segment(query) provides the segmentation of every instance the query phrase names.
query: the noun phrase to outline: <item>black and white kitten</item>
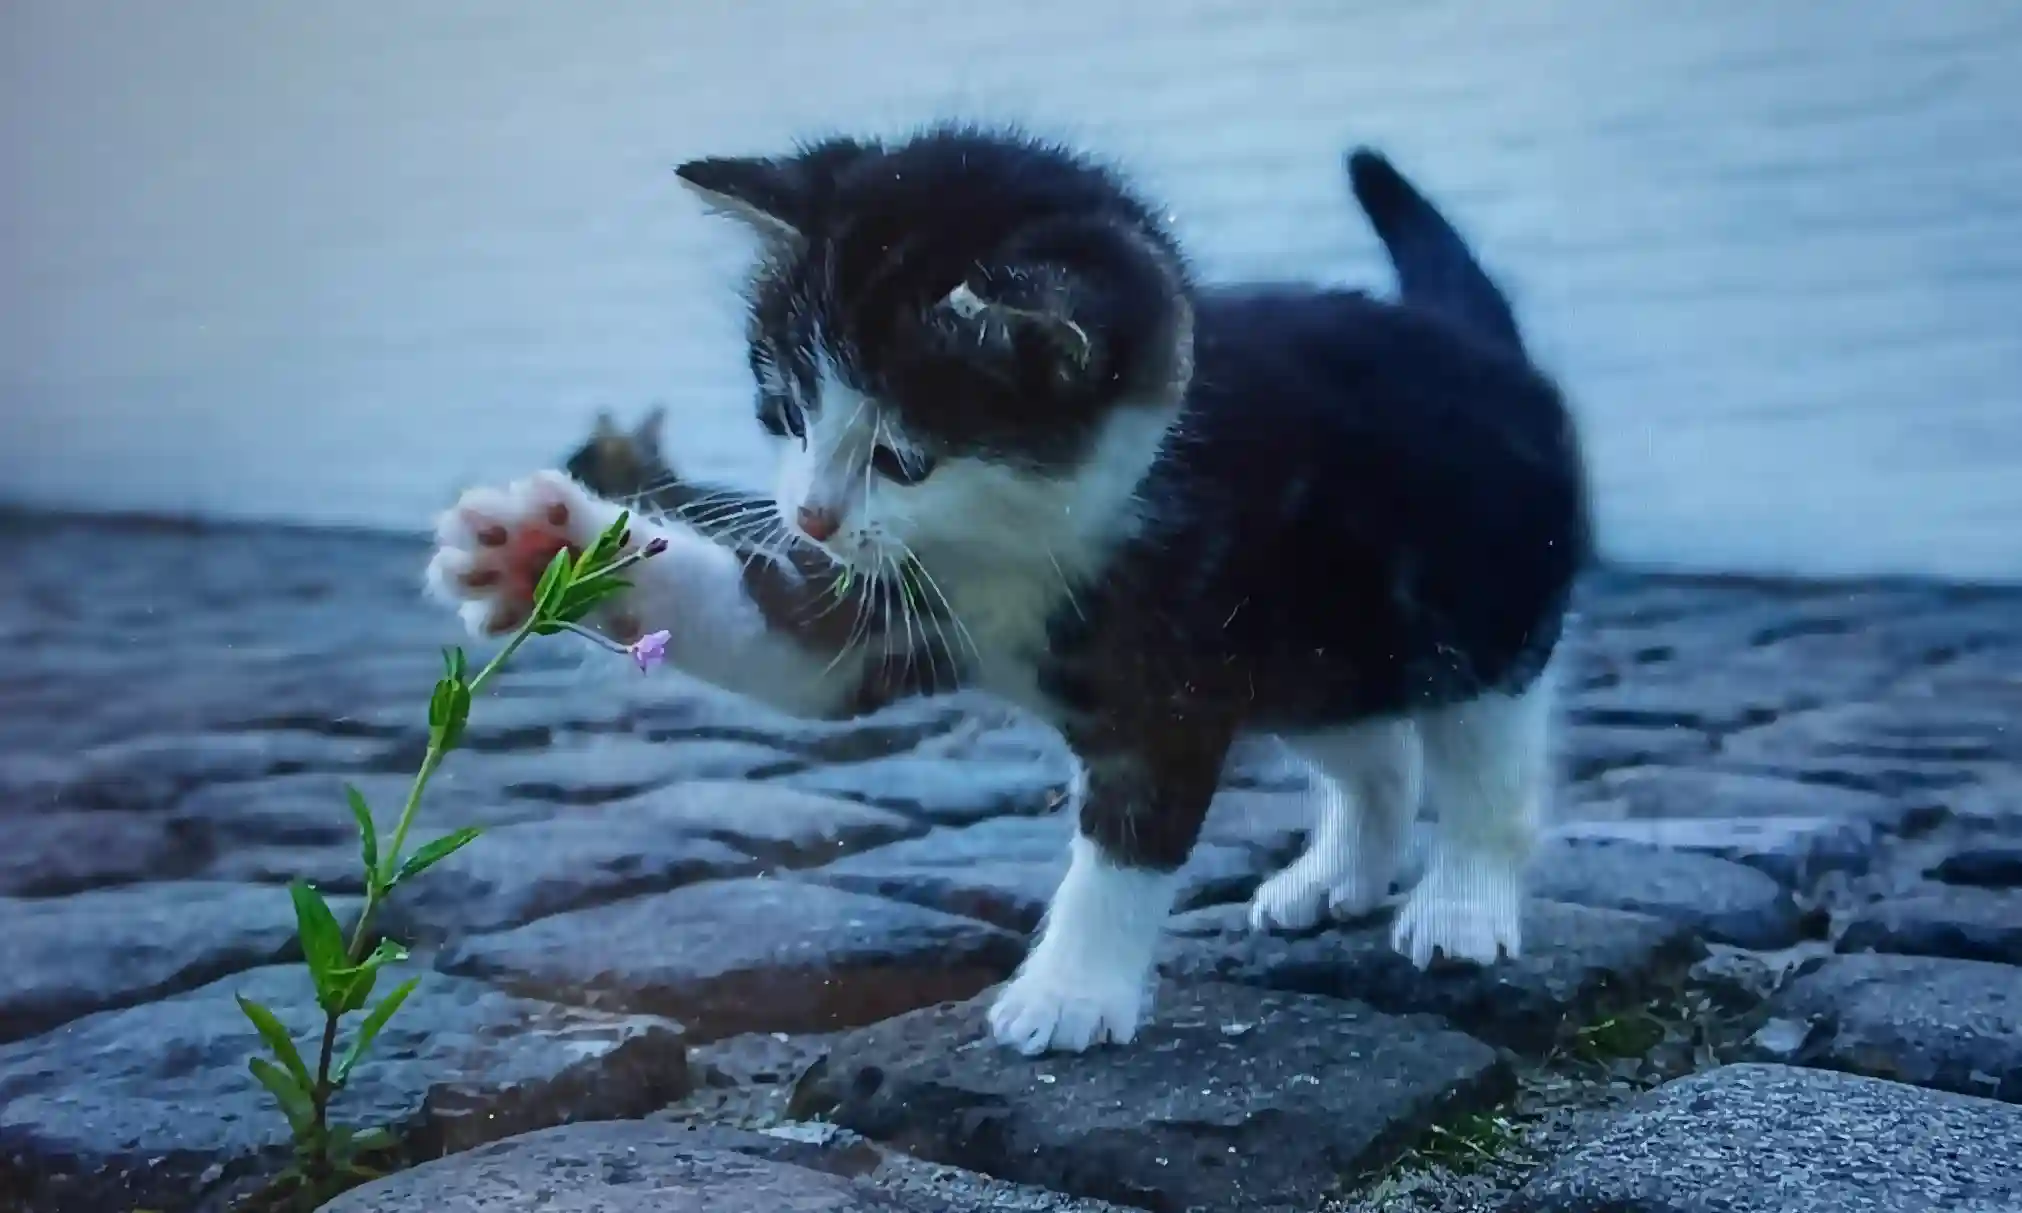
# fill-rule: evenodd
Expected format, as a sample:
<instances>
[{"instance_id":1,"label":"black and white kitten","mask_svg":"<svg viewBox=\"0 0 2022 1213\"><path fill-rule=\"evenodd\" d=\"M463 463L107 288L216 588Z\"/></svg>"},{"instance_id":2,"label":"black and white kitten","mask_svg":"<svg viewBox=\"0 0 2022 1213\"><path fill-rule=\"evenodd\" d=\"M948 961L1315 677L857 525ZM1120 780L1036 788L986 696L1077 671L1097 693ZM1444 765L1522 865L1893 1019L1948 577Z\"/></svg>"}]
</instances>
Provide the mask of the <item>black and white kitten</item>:
<instances>
[{"instance_id":1,"label":"black and white kitten","mask_svg":"<svg viewBox=\"0 0 2022 1213\"><path fill-rule=\"evenodd\" d=\"M1245 733L1279 733L1329 775L1308 852L1260 888L1251 912L1258 927L1299 927L1376 908L1398 870L1421 791L1438 810L1437 840L1393 927L1394 945L1422 966L1437 953L1486 964L1519 951L1522 874L1543 811L1552 656L1590 540L1583 468L1572 422L1556 388L1526 360L1506 305L1474 261L1417 283L1431 307L1300 285L1199 288L1156 212L1105 166L1016 134L944 127L892 145L835 139L780 158L697 160L680 178L760 234L764 255L752 288L750 342L762 424L780 442L779 517L836 561L882 625L836 649L779 626L739 556L682 523L634 526L635 543L663 535L671 547L641 568L612 628L669 630L671 660L695 675L803 713L842 711L863 671L893 655L924 651L958 662L962 679L1054 720L1084 766L1072 860L1035 947L989 1017L997 1039L1028 1054L1132 1040L1145 1013L1158 939L1232 742ZM587 541L617 510L555 472L501 490L475 490L443 517L429 584L481 632L516 624L546 552ZM1457 235L1380 157L1351 163L1357 191L1394 255Z\"/></svg>"}]
</instances>

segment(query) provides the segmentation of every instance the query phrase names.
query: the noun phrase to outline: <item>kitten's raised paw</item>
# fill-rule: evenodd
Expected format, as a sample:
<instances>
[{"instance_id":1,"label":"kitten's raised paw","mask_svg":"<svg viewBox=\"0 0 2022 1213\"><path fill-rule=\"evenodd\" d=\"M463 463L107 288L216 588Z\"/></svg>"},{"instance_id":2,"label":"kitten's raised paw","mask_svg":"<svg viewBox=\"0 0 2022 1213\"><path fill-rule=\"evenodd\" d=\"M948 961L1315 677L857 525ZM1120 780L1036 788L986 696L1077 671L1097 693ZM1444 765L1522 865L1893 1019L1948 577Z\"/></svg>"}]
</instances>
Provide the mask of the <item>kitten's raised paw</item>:
<instances>
[{"instance_id":1,"label":"kitten's raised paw","mask_svg":"<svg viewBox=\"0 0 2022 1213\"><path fill-rule=\"evenodd\" d=\"M1487 966L1504 956L1514 960L1521 955L1521 889L1514 872L1492 871L1476 872L1471 879L1463 879L1434 867L1412 892L1398 914L1392 930L1392 946L1420 969L1428 968L1435 956Z\"/></svg>"},{"instance_id":2,"label":"kitten's raised paw","mask_svg":"<svg viewBox=\"0 0 2022 1213\"><path fill-rule=\"evenodd\" d=\"M499 635L520 626L532 610L534 589L557 551L587 547L609 521L604 506L561 472L541 472L502 489L482 488L468 491L438 519L435 552L426 571L426 587L433 597L456 608L470 631L477 636Z\"/></svg>"},{"instance_id":3,"label":"kitten's raised paw","mask_svg":"<svg viewBox=\"0 0 2022 1213\"><path fill-rule=\"evenodd\" d=\"M989 1011L988 1020L996 1042L1029 1057L1051 1052L1081 1053L1101 1043L1127 1044L1135 1038L1145 1009L1146 991L1120 982L1108 974L1088 981L1069 981L1042 971L1022 973L1003 990Z\"/></svg>"}]
</instances>

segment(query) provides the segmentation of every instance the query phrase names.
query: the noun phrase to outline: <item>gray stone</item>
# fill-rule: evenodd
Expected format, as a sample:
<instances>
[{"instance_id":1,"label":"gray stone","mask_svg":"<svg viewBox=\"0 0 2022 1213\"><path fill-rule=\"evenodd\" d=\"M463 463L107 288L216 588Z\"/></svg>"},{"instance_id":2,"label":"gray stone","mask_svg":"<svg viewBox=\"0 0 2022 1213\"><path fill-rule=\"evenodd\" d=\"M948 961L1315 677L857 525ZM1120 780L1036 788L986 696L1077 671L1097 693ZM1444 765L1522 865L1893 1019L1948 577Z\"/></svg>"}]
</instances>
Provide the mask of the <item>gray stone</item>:
<instances>
[{"instance_id":1,"label":"gray stone","mask_svg":"<svg viewBox=\"0 0 2022 1213\"><path fill-rule=\"evenodd\" d=\"M1791 716L1725 739L1720 760L1723 766L1781 773L1809 781L1831 783L1893 795L1926 794L1971 783L1979 766L2013 765L2022 753L2009 713L1993 705L1964 700L1895 698L1883 703L1850 703Z\"/></svg>"},{"instance_id":2,"label":"gray stone","mask_svg":"<svg viewBox=\"0 0 2022 1213\"><path fill-rule=\"evenodd\" d=\"M2022 968L1972 961L1867 953L1836 956L1788 985L1771 1003L1775 1015L1818 1024L1818 1031L1797 1060L1810 1064L1962 1093L2022 1102Z\"/></svg>"},{"instance_id":3,"label":"gray stone","mask_svg":"<svg viewBox=\"0 0 2022 1213\"><path fill-rule=\"evenodd\" d=\"M1779 1066L1750 1064L1727 1067L1677 1080L1653 1092L1574 1151L1545 1168L1503 1207L1503 1213L1875 1213L2005 1213L2022 1207L2022 1108L1876 1080Z\"/></svg>"},{"instance_id":4,"label":"gray stone","mask_svg":"<svg viewBox=\"0 0 2022 1213\"><path fill-rule=\"evenodd\" d=\"M677 783L639 796L601 806L590 811L613 820L621 815L644 821L671 832L717 841L769 864L789 868L810 867L877 846L926 833L928 826L891 811L835 797L818 795L775 784L744 781L695 780Z\"/></svg>"},{"instance_id":5,"label":"gray stone","mask_svg":"<svg viewBox=\"0 0 2022 1213\"><path fill-rule=\"evenodd\" d=\"M1818 876L1826 872L1865 873L1873 857L1877 831L1873 823L1865 818L1815 817L1751 817L1577 821L1564 823L1551 831L1554 837L1572 843L1622 843L1707 855L1748 865L1793 888L1805 888Z\"/></svg>"},{"instance_id":6,"label":"gray stone","mask_svg":"<svg viewBox=\"0 0 2022 1213\"><path fill-rule=\"evenodd\" d=\"M1933 873L1939 880L1956 885L2013 889L2022 887L2022 839L2012 840L1986 840L1963 846L1948 855L1936 866Z\"/></svg>"},{"instance_id":7,"label":"gray stone","mask_svg":"<svg viewBox=\"0 0 2022 1213\"><path fill-rule=\"evenodd\" d=\"M974 731L979 707L988 713L989 705L961 695L902 701L872 715L847 721L825 721L796 718L773 710L756 701L676 676L657 680L680 689L638 704L632 714L631 732L653 741L740 741L774 746L809 763L853 763L899 754L966 729Z\"/></svg>"},{"instance_id":8,"label":"gray stone","mask_svg":"<svg viewBox=\"0 0 2022 1213\"><path fill-rule=\"evenodd\" d=\"M162 813L148 811L108 810L8 814L5 847L0 849L0 896L53 896L149 878L161 878L193 874L198 858Z\"/></svg>"},{"instance_id":9,"label":"gray stone","mask_svg":"<svg viewBox=\"0 0 2022 1213\"><path fill-rule=\"evenodd\" d=\"M794 1099L795 1117L816 1115L915 1155L1017 1182L1148 1209L1246 1210L1294 1204L1310 1209L1346 1176L1384 1164L1406 1148L1435 1118L1491 1104L1512 1091L1512 1075L1490 1047L1426 1020L1390 1018L1360 1004L1210 983L1164 990L1153 1018L1130 1045L1030 1060L988 1041L983 1001L932 1008L846 1035L803 1077Z\"/></svg>"},{"instance_id":10,"label":"gray stone","mask_svg":"<svg viewBox=\"0 0 2022 1213\"><path fill-rule=\"evenodd\" d=\"M655 1122L618 1122L563 1126L514 1137L395 1174L352 1191L324 1206L324 1213L410 1213L415 1209L482 1211L496 1213L914 1213L913 1207L849 1179L727 1148L711 1148L679 1128Z\"/></svg>"},{"instance_id":11,"label":"gray stone","mask_svg":"<svg viewBox=\"0 0 2022 1213\"><path fill-rule=\"evenodd\" d=\"M1645 729L1589 725L1576 725L1565 730L1559 741L1559 760L1569 779L1576 781L1589 779L1611 770L1655 764L1685 764L1711 753L1712 741L1703 734L1685 728Z\"/></svg>"},{"instance_id":12,"label":"gray stone","mask_svg":"<svg viewBox=\"0 0 2022 1213\"><path fill-rule=\"evenodd\" d=\"M1023 933L1034 931L1066 870L1073 823L1060 813L1042 817L1001 818L961 828L942 828L922 837L863 852L809 873L807 879L987 921ZM1177 907L1183 909L1246 898L1268 871L1269 860L1251 848L1204 843L1198 846L1182 872Z\"/></svg>"},{"instance_id":13,"label":"gray stone","mask_svg":"<svg viewBox=\"0 0 2022 1213\"><path fill-rule=\"evenodd\" d=\"M298 956L292 901L284 889L191 881L123 886L53 899L0 899L0 920L8 924L0 936L0 1042L40 1033L76 1017L190 989L229 973ZM356 904L348 899L332 899L333 908L347 921Z\"/></svg>"},{"instance_id":14,"label":"gray stone","mask_svg":"<svg viewBox=\"0 0 2022 1213\"><path fill-rule=\"evenodd\" d=\"M482 761L484 776L514 796L578 806L620 800L683 779L762 779L802 768L802 760L761 742L733 740L648 741L626 736L592 736L570 744L527 753L488 755Z\"/></svg>"},{"instance_id":15,"label":"gray stone","mask_svg":"<svg viewBox=\"0 0 2022 1213\"><path fill-rule=\"evenodd\" d=\"M357 827L346 805L345 785L355 786L372 807L383 832L390 832L410 791L413 774L316 772L205 786L184 797L172 815L178 830L211 853L223 854L237 847L253 845L312 846L355 843ZM429 782L416 821L442 831L466 826L493 827L550 815L554 806L510 796L489 780L489 766L507 756L454 755Z\"/></svg>"},{"instance_id":16,"label":"gray stone","mask_svg":"<svg viewBox=\"0 0 2022 1213\"><path fill-rule=\"evenodd\" d=\"M762 866L755 859L717 841L675 832L646 814L600 812L586 809L567 811L557 817L490 830L394 893L381 924L388 932L410 943L428 945L474 933L503 930L545 917L713 879L752 874ZM435 834L417 831L410 849L425 845Z\"/></svg>"},{"instance_id":17,"label":"gray stone","mask_svg":"<svg viewBox=\"0 0 2022 1213\"><path fill-rule=\"evenodd\" d=\"M1160 959L1161 972L1174 979L1236 982L1302 993L1363 1000L1390 1014L1433 1013L1484 1039L1517 1048L1544 1050L1568 1027L1578 1027L1674 983L1702 953L1690 930L1679 924L1642 915L1532 900L1525 907L1524 956L1489 967L1441 963L1420 971L1389 945L1389 924L1332 927L1304 935L1258 934L1249 928L1245 906L1216 907L1174 917Z\"/></svg>"},{"instance_id":18,"label":"gray stone","mask_svg":"<svg viewBox=\"0 0 2022 1213\"><path fill-rule=\"evenodd\" d=\"M252 844L231 848L213 857L193 874L196 879L257 884L287 884L299 878L330 894L363 895L364 883L360 850L355 840L317 844Z\"/></svg>"},{"instance_id":19,"label":"gray stone","mask_svg":"<svg viewBox=\"0 0 2022 1213\"><path fill-rule=\"evenodd\" d=\"M934 824L961 825L1008 814L1041 815L1063 803L1067 789L1063 772L1023 760L968 760L909 754L886 759L818 767L783 778L783 782L802 789L887 808Z\"/></svg>"},{"instance_id":20,"label":"gray stone","mask_svg":"<svg viewBox=\"0 0 2022 1213\"><path fill-rule=\"evenodd\" d=\"M1593 783L1593 795L1616 806L1611 816L1665 819L1690 818L1841 818L1866 820L1886 830L1901 830L1907 807L1896 799L1860 789L1799 781L1774 775L1712 769L1641 767L1606 773Z\"/></svg>"},{"instance_id":21,"label":"gray stone","mask_svg":"<svg viewBox=\"0 0 2022 1213\"><path fill-rule=\"evenodd\" d=\"M1940 956L2022 965L2022 892L1936 885L1866 905L1853 916L1839 942L1848 952L1865 951Z\"/></svg>"},{"instance_id":22,"label":"gray stone","mask_svg":"<svg viewBox=\"0 0 2022 1213\"><path fill-rule=\"evenodd\" d=\"M22 807L50 809L111 809L156 810L172 806L184 793L201 785L255 779L315 769L358 771L384 756L387 746L372 739L335 737L293 729L228 733L155 734L98 746L79 754L58 779L40 782L23 796Z\"/></svg>"},{"instance_id":23,"label":"gray stone","mask_svg":"<svg viewBox=\"0 0 2022 1213\"><path fill-rule=\"evenodd\" d=\"M1713 940L1754 948L1771 949L1792 945L1804 935L1806 924L1789 891L1758 870L1716 858L1639 846L1556 842L1541 847L1531 868L1529 888L1534 897L1581 905L1630 911L1681 922Z\"/></svg>"},{"instance_id":24,"label":"gray stone","mask_svg":"<svg viewBox=\"0 0 2022 1213\"><path fill-rule=\"evenodd\" d=\"M546 918L513 930L465 939L443 954L444 970L489 978L523 994L668 1016L686 1025L693 1039L703 1040L750 1031L825 1031L858 1025L947 999L967 997L1007 975L1023 956L1019 937L989 924L796 880L749 879L698 884L666 893Z\"/></svg>"},{"instance_id":25,"label":"gray stone","mask_svg":"<svg viewBox=\"0 0 2022 1213\"><path fill-rule=\"evenodd\" d=\"M299 1041L310 1041L323 1022L301 968L290 966L254 970L161 1002L88 1017L49 1034L0 1047L0 1192L20 1192L24 1213L122 1213L138 1207L185 1210L206 1187L275 1169L286 1160L287 1127L245 1065L262 1046L233 1001L238 993L270 1006ZM615 1016L516 999L471 981L429 973L393 1018L332 1108L337 1124L391 1127L409 1157L426 1158L562 1122L640 1116L685 1094L689 1085L681 1036L671 1026L651 1018ZM384 975L385 986L410 974L403 965Z\"/></svg>"}]
</instances>

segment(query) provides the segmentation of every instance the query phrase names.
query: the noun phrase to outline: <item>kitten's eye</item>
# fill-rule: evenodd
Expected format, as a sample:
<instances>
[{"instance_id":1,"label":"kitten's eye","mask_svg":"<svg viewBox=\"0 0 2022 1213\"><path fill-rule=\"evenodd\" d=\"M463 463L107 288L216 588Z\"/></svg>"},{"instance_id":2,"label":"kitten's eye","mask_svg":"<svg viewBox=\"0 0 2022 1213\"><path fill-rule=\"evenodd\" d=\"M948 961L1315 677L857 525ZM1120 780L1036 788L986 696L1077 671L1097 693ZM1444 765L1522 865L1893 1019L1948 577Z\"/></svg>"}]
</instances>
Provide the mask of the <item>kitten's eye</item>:
<instances>
[{"instance_id":1,"label":"kitten's eye","mask_svg":"<svg viewBox=\"0 0 2022 1213\"><path fill-rule=\"evenodd\" d=\"M759 410L759 419L763 428L775 438L795 437L805 443L806 439L805 423L798 408L790 403L778 401L769 401Z\"/></svg>"},{"instance_id":2,"label":"kitten's eye","mask_svg":"<svg viewBox=\"0 0 2022 1213\"><path fill-rule=\"evenodd\" d=\"M934 470L935 463L930 457L919 454L902 454L884 444L873 449L871 464L874 471L889 481L902 486L916 485L925 480Z\"/></svg>"}]
</instances>

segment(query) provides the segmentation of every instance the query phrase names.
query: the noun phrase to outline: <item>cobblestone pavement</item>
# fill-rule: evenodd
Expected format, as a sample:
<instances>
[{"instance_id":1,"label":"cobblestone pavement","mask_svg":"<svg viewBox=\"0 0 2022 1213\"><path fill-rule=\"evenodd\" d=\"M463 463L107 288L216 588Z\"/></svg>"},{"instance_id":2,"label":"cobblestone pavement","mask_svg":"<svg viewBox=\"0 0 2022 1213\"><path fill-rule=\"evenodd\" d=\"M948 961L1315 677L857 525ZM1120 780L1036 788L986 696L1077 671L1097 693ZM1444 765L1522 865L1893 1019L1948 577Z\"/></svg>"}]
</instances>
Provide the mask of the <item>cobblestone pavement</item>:
<instances>
[{"instance_id":1,"label":"cobblestone pavement","mask_svg":"<svg viewBox=\"0 0 2022 1213\"><path fill-rule=\"evenodd\" d=\"M411 887L385 920L427 977L338 1102L340 1120L393 1125L415 1166L345 1195L331 1210L512 1209L761 1211L1196 1210L1626 1211L2015 1210L2022 1201L2022 682L2022 595L1913 585L1813 587L1608 574L1587 587L1570 683L1559 826L1538 863L1525 958L1493 969L1411 970L1366 922L1292 938L1248 935L1240 902L1298 844L1301 771L1265 746L1234 768L1172 924L1157 1019L1133 1047L1032 1063L985 1044L978 1009L1014 965L1063 864L1065 759L1048 736L981 702L914 703L850 726L796 723L678 681L594 662L555 640L475 707L468 743L438 778L421 833L483 823L487 836ZM390 816L424 745L421 706L451 624L417 600L421 548L394 539L276 530L187 530L15 517L0 523L0 1110L0 1209L71 1213L221 1208L284 1160L282 1124L243 1068L256 1043L231 1000L250 992L303 1033L317 1016L292 957L287 878L303 874L341 899L358 893L345 781Z\"/></svg>"}]
</instances>

